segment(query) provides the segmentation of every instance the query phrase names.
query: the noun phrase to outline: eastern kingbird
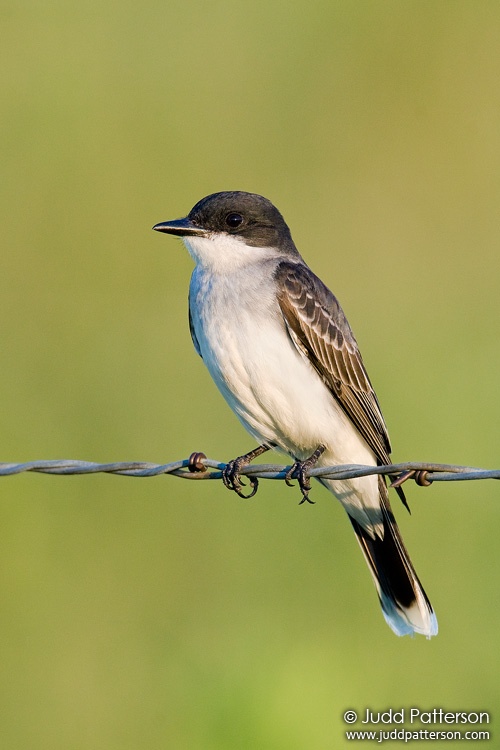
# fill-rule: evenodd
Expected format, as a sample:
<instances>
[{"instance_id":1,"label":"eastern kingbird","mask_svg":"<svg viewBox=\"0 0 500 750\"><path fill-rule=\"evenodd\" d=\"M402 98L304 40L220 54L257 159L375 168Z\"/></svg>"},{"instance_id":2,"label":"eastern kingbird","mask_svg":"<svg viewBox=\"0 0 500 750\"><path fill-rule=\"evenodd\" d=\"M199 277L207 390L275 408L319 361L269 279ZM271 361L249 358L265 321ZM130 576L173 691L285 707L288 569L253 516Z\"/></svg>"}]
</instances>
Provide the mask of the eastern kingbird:
<instances>
[{"instance_id":1,"label":"eastern kingbird","mask_svg":"<svg viewBox=\"0 0 500 750\"><path fill-rule=\"evenodd\" d=\"M226 401L252 436L260 443L259 447L229 463L223 475L225 485L243 495L239 472L254 458L272 447L286 453L295 461L286 481L297 477L305 500L310 489L308 470L312 467L346 464L389 465L390 441L375 392L368 377L354 336L336 297L307 266L295 246L288 227L279 211L268 199L256 194L237 191L211 194L197 203L186 218L156 224L153 229L181 237L196 264L191 278L189 294L189 322L193 343ZM390 506L386 485L381 476L376 475L346 480L322 479L318 480L337 497L347 512L377 588L384 617L397 636L418 633L430 637L438 633L436 616L408 556ZM252 479L252 494L256 491L257 479Z\"/></svg>"}]
</instances>

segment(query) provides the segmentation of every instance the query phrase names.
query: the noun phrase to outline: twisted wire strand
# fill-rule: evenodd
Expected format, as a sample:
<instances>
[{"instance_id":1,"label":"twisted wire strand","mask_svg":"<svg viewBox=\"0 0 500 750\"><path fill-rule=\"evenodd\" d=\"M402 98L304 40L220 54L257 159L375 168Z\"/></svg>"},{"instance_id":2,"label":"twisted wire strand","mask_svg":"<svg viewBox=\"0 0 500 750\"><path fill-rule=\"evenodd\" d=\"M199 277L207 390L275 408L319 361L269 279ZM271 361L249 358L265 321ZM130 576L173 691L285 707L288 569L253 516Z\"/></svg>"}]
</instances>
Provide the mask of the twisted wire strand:
<instances>
[{"instance_id":1,"label":"twisted wire strand","mask_svg":"<svg viewBox=\"0 0 500 750\"><path fill-rule=\"evenodd\" d=\"M158 464L147 462L121 462L101 464L93 462L77 460L44 460L21 463L0 463L0 476L10 476L28 472L34 472L53 475L74 475L104 473L123 476L148 477L163 475L171 475L191 480L214 479L221 479L226 463L207 458L198 452L189 458L165 464ZM348 479L377 474L388 475L392 478L410 472L409 478L416 478L419 473L424 473L424 480L418 484L426 484L438 481L458 481L488 479L500 479L500 469L489 470L473 467L445 464L418 462L405 462L382 466L370 466L354 464L312 468L309 473L311 477L334 479ZM263 479L273 479L284 480L291 467L277 464L248 465L242 469L241 474Z\"/></svg>"}]
</instances>

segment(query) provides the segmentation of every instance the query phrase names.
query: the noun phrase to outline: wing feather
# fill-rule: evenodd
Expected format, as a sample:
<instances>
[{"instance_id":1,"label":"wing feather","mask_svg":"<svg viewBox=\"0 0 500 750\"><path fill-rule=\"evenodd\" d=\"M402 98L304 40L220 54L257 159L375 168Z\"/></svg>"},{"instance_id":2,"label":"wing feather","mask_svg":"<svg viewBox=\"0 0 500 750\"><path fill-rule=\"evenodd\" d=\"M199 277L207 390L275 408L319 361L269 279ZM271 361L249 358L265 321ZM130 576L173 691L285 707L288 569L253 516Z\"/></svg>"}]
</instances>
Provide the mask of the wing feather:
<instances>
[{"instance_id":1,"label":"wing feather","mask_svg":"<svg viewBox=\"0 0 500 750\"><path fill-rule=\"evenodd\" d=\"M191 300L189 295L188 307L189 323L190 332L193 344L197 353L201 358L201 351L199 343L196 334L194 326L193 318L191 310Z\"/></svg>"},{"instance_id":2,"label":"wing feather","mask_svg":"<svg viewBox=\"0 0 500 750\"><path fill-rule=\"evenodd\" d=\"M341 307L334 295L304 263L285 260L279 263L275 273L278 301L286 325L298 349L311 363L375 454L380 465L389 463L390 441L377 398L365 369L356 341Z\"/></svg>"}]
</instances>

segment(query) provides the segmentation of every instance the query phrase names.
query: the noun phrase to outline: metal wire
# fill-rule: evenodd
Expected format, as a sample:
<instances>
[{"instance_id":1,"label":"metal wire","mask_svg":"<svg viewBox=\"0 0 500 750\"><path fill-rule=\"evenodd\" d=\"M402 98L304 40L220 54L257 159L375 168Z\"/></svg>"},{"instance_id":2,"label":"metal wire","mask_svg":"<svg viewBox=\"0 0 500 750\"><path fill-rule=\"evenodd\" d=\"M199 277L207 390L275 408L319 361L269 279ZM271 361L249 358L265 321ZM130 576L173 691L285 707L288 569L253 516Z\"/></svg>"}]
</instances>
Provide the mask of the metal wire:
<instances>
[{"instance_id":1,"label":"metal wire","mask_svg":"<svg viewBox=\"0 0 500 750\"><path fill-rule=\"evenodd\" d=\"M54 475L70 475L104 473L137 477L149 477L163 475L171 475L193 480L212 479L221 479L225 463L206 458L203 453L195 453L189 458L166 464L157 464L146 462L125 462L101 464L86 461L72 460L44 460L21 463L0 463L0 476L10 476L26 472L35 472ZM438 481L459 481L485 479L500 479L500 470L488 470L472 467L432 463L408 462L383 466L368 466L356 464L314 468L309 472L311 477L341 480L379 474L390 476L398 485L409 479L413 479L423 486ZM258 478L284 480L291 467L273 464L248 465L242 469L241 474Z\"/></svg>"}]
</instances>

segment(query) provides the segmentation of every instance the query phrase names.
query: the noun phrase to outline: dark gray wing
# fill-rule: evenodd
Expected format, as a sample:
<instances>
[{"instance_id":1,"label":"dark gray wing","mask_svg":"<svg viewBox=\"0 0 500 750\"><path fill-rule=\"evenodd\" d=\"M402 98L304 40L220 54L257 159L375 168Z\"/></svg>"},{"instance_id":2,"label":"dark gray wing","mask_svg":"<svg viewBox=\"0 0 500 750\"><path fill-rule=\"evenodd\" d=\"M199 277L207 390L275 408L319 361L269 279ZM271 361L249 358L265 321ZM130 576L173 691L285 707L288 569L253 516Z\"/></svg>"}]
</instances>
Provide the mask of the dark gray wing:
<instances>
[{"instance_id":1,"label":"dark gray wing","mask_svg":"<svg viewBox=\"0 0 500 750\"><path fill-rule=\"evenodd\" d=\"M380 464L388 464L391 448L388 434L378 401L365 369L356 341L341 307L335 296L305 264L282 260L275 271L278 301L288 330L296 346L311 363L375 454Z\"/></svg>"},{"instance_id":2,"label":"dark gray wing","mask_svg":"<svg viewBox=\"0 0 500 750\"><path fill-rule=\"evenodd\" d=\"M189 314L189 324L190 332L194 347L199 356L202 357L201 352L198 340L195 332L192 315L191 310L191 301L189 296L188 308Z\"/></svg>"}]
</instances>

